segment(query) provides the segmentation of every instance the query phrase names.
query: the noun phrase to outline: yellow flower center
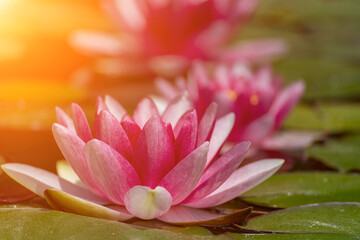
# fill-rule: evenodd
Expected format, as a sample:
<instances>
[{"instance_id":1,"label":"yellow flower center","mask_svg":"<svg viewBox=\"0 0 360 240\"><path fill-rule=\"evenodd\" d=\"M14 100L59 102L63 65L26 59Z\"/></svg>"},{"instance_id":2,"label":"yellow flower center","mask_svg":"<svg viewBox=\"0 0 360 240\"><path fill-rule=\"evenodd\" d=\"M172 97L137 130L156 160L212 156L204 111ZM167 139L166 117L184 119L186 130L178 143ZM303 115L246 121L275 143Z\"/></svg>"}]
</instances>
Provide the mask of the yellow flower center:
<instances>
[{"instance_id":1,"label":"yellow flower center","mask_svg":"<svg viewBox=\"0 0 360 240\"><path fill-rule=\"evenodd\" d=\"M227 96L230 100L235 101L237 98L237 93L236 95L235 91L229 89L225 91Z\"/></svg>"},{"instance_id":2,"label":"yellow flower center","mask_svg":"<svg viewBox=\"0 0 360 240\"><path fill-rule=\"evenodd\" d=\"M252 94L250 97L250 103L255 106L259 104L259 98L257 94Z\"/></svg>"}]
</instances>

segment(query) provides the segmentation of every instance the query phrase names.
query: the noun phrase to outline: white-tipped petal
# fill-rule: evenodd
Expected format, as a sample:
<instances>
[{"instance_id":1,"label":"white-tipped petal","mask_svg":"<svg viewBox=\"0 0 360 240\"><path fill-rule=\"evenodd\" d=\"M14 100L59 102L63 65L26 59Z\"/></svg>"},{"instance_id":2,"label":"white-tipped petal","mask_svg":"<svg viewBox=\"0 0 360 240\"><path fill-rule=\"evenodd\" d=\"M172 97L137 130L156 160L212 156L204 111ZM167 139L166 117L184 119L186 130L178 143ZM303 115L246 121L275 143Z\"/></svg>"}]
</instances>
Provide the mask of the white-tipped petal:
<instances>
[{"instance_id":1,"label":"white-tipped petal","mask_svg":"<svg viewBox=\"0 0 360 240\"><path fill-rule=\"evenodd\" d=\"M58 176L70 182L81 186L85 186L81 181L78 176L71 167L66 160L60 160L56 162L56 169Z\"/></svg>"},{"instance_id":2,"label":"white-tipped petal","mask_svg":"<svg viewBox=\"0 0 360 240\"><path fill-rule=\"evenodd\" d=\"M66 127L71 130L71 131L76 132L74 122L69 115L66 114L61 108L57 107L55 108L56 112L56 118L58 123Z\"/></svg>"},{"instance_id":3,"label":"white-tipped petal","mask_svg":"<svg viewBox=\"0 0 360 240\"><path fill-rule=\"evenodd\" d=\"M40 196L44 197L44 191L48 189L55 189L60 190L75 196L85 199L94 203L103 204L109 203L108 201L102 198L95 195L88 190L84 188L69 182L63 179L52 173L38 168L23 164L12 163L8 163L1 166L5 173L6 173L12 178L20 184L36 194Z\"/></svg>"},{"instance_id":4,"label":"white-tipped petal","mask_svg":"<svg viewBox=\"0 0 360 240\"><path fill-rule=\"evenodd\" d=\"M100 205L74 196L65 192L53 189L48 189L50 190L46 190L44 194L47 201L54 209L78 214L91 217L103 218L104 219L119 221L125 221L133 217L132 215L128 213L125 208L117 205L116 208L111 208Z\"/></svg>"},{"instance_id":5,"label":"white-tipped petal","mask_svg":"<svg viewBox=\"0 0 360 240\"><path fill-rule=\"evenodd\" d=\"M140 186L138 185L129 190L126 194L124 199L125 205L128 211L133 215L139 218L147 220L159 217L168 211L171 206L172 198L169 192L164 188L159 186L154 189L152 189L146 186Z\"/></svg>"},{"instance_id":6,"label":"white-tipped petal","mask_svg":"<svg viewBox=\"0 0 360 240\"><path fill-rule=\"evenodd\" d=\"M106 106L110 112L111 113L115 116L118 121L121 121L122 117L126 114L126 111L118 101L112 97L108 95L106 95L104 101Z\"/></svg>"},{"instance_id":7,"label":"white-tipped petal","mask_svg":"<svg viewBox=\"0 0 360 240\"><path fill-rule=\"evenodd\" d=\"M216 155L217 154L229 135L234 125L235 121L235 115L234 113L230 113L216 121L210 140L209 150L207 160L207 166L211 163Z\"/></svg>"},{"instance_id":8,"label":"white-tipped petal","mask_svg":"<svg viewBox=\"0 0 360 240\"><path fill-rule=\"evenodd\" d=\"M185 205L193 207L203 208L215 206L226 202L236 197L254 187L264 181L272 175L281 167L285 160L279 159L267 159L254 162L236 170L222 185L213 192L206 197L202 199L192 203Z\"/></svg>"},{"instance_id":9,"label":"white-tipped petal","mask_svg":"<svg viewBox=\"0 0 360 240\"><path fill-rule=\"evenodd\" d=\"M188 98L187 93L186 93L171 101L167 107L164 111L161 117L162 121L166 123L170 123L174 129L176 125L180 119L185 113L193 108L192 104Z\"/></svg>"}]
</instances>

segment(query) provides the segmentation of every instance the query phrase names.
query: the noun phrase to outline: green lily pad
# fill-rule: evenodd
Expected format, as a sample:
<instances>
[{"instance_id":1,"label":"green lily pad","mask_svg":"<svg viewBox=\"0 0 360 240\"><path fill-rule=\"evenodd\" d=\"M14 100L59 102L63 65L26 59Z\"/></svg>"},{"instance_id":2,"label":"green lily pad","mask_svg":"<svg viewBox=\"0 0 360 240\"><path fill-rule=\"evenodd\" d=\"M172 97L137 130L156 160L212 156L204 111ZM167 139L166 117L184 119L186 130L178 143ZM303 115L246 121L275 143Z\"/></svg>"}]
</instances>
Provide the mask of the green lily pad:
<instances>
[{"instance_id":1,"label":"green lily pad","mask_svg":"<svg viewBox=\"0 0 360 240\"><path fill-rule=\"evenodd\" d=\"M317 204L309 205L283 210L273 212L250 220L245 228L249 230L264 231L294 233L330 233L345 234L357 236L360 236L360 203L326 203L324 204Z\"/></svg>"},{"instance_id":2,"label":"green lily pad","mask_svg":"<svg viewBox=\"0 0 360 240\"><path fill-rule=\"evenodd\" d=\"M360 104L356 103L340 103L334 104L326 103L322 103L314 106L302 105L297 106L285 123L284 126L288 128L300 129L321 130L329 131L334 132L354 132L352 131L360 132Z\"/></svg>"},{"instance_id":3,"label":"green lily pad","mask_svg":"<svg viewBox=\"0 0 360 240\"><path fill-rule=\"evenodd\" d=\"M360 170L360 135L351 135L340 139L331 139L327 141L323 145L317 144L311 147L307 151L308 157L317 159L327 165L341 171Z\"/></svg>"},{"instance_id":4,"label":"green lily pad","mask_svg":"<svg viewBox=\"0 0 360 240\"><path fill-rule=\"evenodd\" d=\"M122 223L94 218L86 217L55 211L50 211L42 209L31 209L27 208L19 209L12 209L0 208L0 233L1 239L7 240L8 239L102 239L165 239L178 240L194 239L213 240L230 239L226 236L203 236L191 235L156 229L152 229L140 228Z\"/></svg>"},{"instance_id":5,"label":"green lily pad","mask_svg":"<svg viewBox=\"0 0 360 240\"><path fill-rule=\"evenodd\" d=\"M287 81L303 78L308 86L304 96L305 100L330 99L358 99L360 94L360 70L358 66L360 59L360 27L358 23L360 19L360 2L355 0L331 1L319 0L288 1L284 0L267 0L262 3L255 16L239 35L240 40L249 39L280 38L285 40L289 46L289 53L279 61L274 64L277 72L283 75Z\"/></svg>"},{"instance_id":6,"label":"green lily pad","mask_svg":"<svg viewBox=\"0 0 360 240\"><path fill-rule=\"evenodd\" d=\"M242 196L243 200L255 204L263 206L281 208L286 208L315 203L334 202L360 202L360 175L356 174L321 173L317 172L315 173L297 173L281 174L273 176L261 184L245 193Z\"/></svg>"},{"instance_id":7,"label":"green lily pad","mask_svg":"<svg viewBox=\"0 0 360 240\"><path fill-rule=\"evenodd\" d=\"M360 239L359 237L349 235L341 234L245 234L228 234L231 235L234 239L243 240L241 239L254 240L341 240L353 240Z\"/></svg>"},{"instance_id":8,"label":"green lily pad","mask_svg":"<svg viewBox=\"0 0 360 240\"><path fill-rule=\"evenodd\" d=\"M360 86L359 82L360 76L360 70L356 64L342 60L332 59L327 56L324 49L324 57L315 57L311 56L301 57L288 57L276 63L275 66L276 72L280 73L288 82L299 79L299 78L306 82L306 90L303 97L304 100L331 99L341 99L345 98L350 99L358 99L360 94Z\"/></svg>"},{"instance_id":9,"label":"green lily pad","mask_svg":"<svg viewBox=\"0 0 360 240\"><path fill-rule=\"evenodd\" d=\"M195 235L208 236L212 236L213 234L207 229L203 227L198 226L184 227L176 227L171 226L167 227L164 227L161 229L173 231L176 232L178 232L190 235Z\"/></svg>"}]
</instances>

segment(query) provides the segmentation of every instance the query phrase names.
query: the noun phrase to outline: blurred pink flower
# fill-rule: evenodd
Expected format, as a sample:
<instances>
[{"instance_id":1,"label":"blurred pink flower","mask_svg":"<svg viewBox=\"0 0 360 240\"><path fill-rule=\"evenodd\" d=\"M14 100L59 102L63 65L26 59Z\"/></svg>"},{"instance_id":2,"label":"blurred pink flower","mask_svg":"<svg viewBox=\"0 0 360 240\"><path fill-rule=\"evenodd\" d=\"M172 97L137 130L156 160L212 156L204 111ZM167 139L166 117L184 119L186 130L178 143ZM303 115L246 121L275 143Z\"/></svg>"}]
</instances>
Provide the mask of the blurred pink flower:
<instances>
[{"instance_id":1,"label":"blurred pink flower","mask_svg":"<svg viewBox=\"0 0 360 240\"><path fill-rule=\"evenodd\" d=\"M218 118L233 111L236 119L233 129L228 139L231 142L251 141L253 146L259 146L280 127L283 121L302 96L304 89L304 82L298 81L283 89L282 86L282 79L273 75L271 68L264 67L254 73L246 65L238 63L232 66L221 64L215 66L213 74L209 74L202 63L197 62L190 73L187 82L182 78L178 78L176 87L161 78L156 81L157 87L163 96L168 100L172 99L185 91L187 92L197 111L200 117L204 115L210 103L215 102L219 105Z\"/></svg>"},{"instance_id":2,"label":"blurred pink flower","mask_svg":"<svg viewBox=\"0 0 360 240\"><path fill-rule=\"evenodd\" d=\"M97 216L123 221L136 217L143 219L157 218L163 221L174 223L204 221L224 216L200 209L218 205L234 198L268 178L282 165L283 160L275 159L263 160L238 168L248 150L250 142L243 142L236 145L220 157L216 158L218 152L231 130L234 122L234 115L230 113L215 121L216 104L211 104L199 122L197 114L185 96L180 96L170 103L161 115L151 99L145 98L139 103L132 117L127 114L122 106L110 96L98 99L93 136L84 113L78 105L72 104L72 119L57 107L57 116L59 124L53 124L53 133L56 141L65 158L79 178L71 183L49 172L22 164L5 164L1 167L11 177L35 193L46 198L53 207L84 215Z\"/></svg>"},{"instance_id":3,"label":"blurred pink flower","mask_svg":"<svg viewBox=\"0 0 360 240\"><path fill-rule=\"evenodd\" d=\"M76 31L70 38L70 43L80 50L88 54L112 57L122 57L129 62L138 59L147 61L146 66L157 72L174 75L187 68L193 59L231 61L245 60L250 61L263 60L270 57L278 56L286 51L286 47L283 41L276 39L259 40L251 42L242 42L230 47L225 45L237 31L245 25L249 17L252 16L260 0L103 0L103 5L114 21L119 30L119 36L83 30ZM110 65L104 62L103 68Z\"/></svg>"}]
</instances>

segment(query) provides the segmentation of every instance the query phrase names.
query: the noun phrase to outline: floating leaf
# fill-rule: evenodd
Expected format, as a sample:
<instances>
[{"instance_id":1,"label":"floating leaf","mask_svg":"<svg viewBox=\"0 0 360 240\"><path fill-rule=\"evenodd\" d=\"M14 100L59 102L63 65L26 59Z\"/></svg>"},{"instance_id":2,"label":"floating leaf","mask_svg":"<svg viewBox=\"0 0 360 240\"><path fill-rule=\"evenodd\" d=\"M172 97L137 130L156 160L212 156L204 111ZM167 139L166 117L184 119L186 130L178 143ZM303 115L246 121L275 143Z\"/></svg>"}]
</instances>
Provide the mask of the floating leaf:
<instances>
[{"instance_id":1,"label":"floating leaf","mask_svg":"<svg viewBox=\"0 0 360 240\"><path fill-rule=\"evenodd\" d=\"M290 49L289 54L274 64L276 71L280 73L289 81L301 78L306 81L307 87L304 98L308 100L325 99L337 99L341 98L358 99L360 94L360 87L358 83L360 78L360 70L358 66L360 58L360 49L359 45L360 33L359 16L360 4L355 0L332 1L320 0L287 1L281 0L269 0L264 2L256 13L255 17L240 35L242 39L280 38L285 40L288 44Z\"/></svg>"},{"instance_id":2,"label":"floating leaf","mask_svg":"<svg viewBox=\"0 0 360 240\"><path fill-rule=\"evenodd\" d=\"M315 145L311 147L307 150L308 157L317 159L318 160L329 166L342 171L356 170L360 170L360 135L353 135L338 139L331 139L327 141L323 145L319 144Z\"/></svg>"},{"instance_id":3,"label":"floating leaf","mask_svg":"<svg viewBox=\"0 0 360 240\"><path fill-rule=\"evenodd\" d=\"M277 211L258 217L251 219L248 223L245 229L260 231L281 232L292 233L332 233L345 234L359 236L360 234L360 203L326 203L324 204L317 204L309 205L283 210Z\"/></svg>"},{"instance_id":4,"label":"floating leaf","mask_svg":"<svg viewBox=\"0 0 360 240\"><path fill-rule=\"evenodd\" d=\"M300 57L295 59L285 59L275 64L275 68L277 72L281 73L287 81L295 80L300 78L304 80L306 84L306 90L304 96L304 100L333 99L341 99L345 98L352 99L358 99L360 94L360 86L359 82L360 76L360 70L356 64L350 63L343 60L336 60L325 58L308 57L306 58Z\"/></svg>"},{"instance_id":5,"label":"floating leaf","mask_svg":"<svg viewBox=\"0 0 360 240\"><path fill-rule=\"evenodd\" d=\"M214 235L207 229L202 227L197 226L185 227L176 227L170 226L172 227L164 227L161 229L168 230L176 232L180 232L185 234L194 235L210 236Z\"/></svg>"},{"instance_id":6,"label":"floating leaf","mask_svg":"<svg viewBox=\"0 0 360 240\"><path fill-rule=\"evenodd\" d=\"M38 196L37 196L27 200L16 203L7 204L5 203L4 205L0 204L0 208L36 208L47 209L51 210L51 208L46 201L46 200Z\"/></svg>"},{"instance_id":7,"label":"floating leaf","mask_svg":"<svg viewBox=\"0 0 360 240\"><path fill-rule=\"evenodd\" d=\"M241 239L254 240L341 240L353 240L360 239L360 238L354 236L342 234L310 234L306 233L302 234L232 234L232 233L228 235L231 235L234 239L243 240Z\"/></svg>"},{"instance_id":8,"label":"floating leaf","mask_svg":"<svg viewBox=\"0 0 360 240\"><path fill-rule=\"evenodd\" d=\"M356 174L349 174L325 173L316 172L314 173L297 173L281 174L273 176L261 184L242 195L242 198L246 201L255 204L263 206L280 208L284 208L297 206L314 203L333 202L356 202L360 201L360 175Z\"/></svg>"},{"instance_id":9,"label":"floating leaf","mask_svg":"<svg viewBox=\"0 0 360 240\"><path fill-rule=\"evenodd\" d=\"M137 228L133 226L122 223L94 218L86 217L55 211L51 211L40 209L24 209L0 209L0 235L2 239L78 239L163 239L180 240L193 239L211 240L224 239L230 239L225 236L202 236L190 235L163 230L153 229Z\"/></svg>"},{"instance_id":10,"label":"floating leaf","mask_svg":"<svg viewBox=\"0 0 360 240\"><path fill-rule=\"evenodd\" d=\"M356 103L348 103L328 104L323 103L312 107L305 105L299 105L293 112L289 117L285 123L285 127L299 129L324 130L335 132L354 131L360 131L360 104Z\"/></svg>"}]
</instances>

